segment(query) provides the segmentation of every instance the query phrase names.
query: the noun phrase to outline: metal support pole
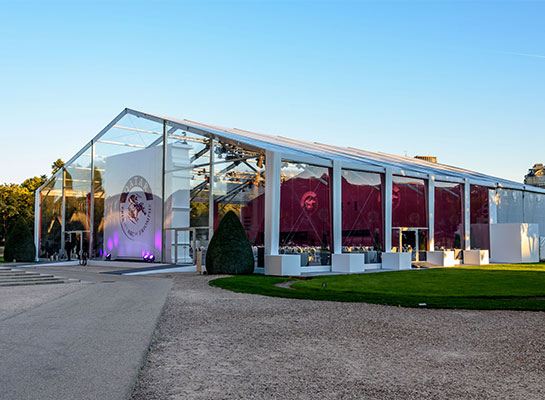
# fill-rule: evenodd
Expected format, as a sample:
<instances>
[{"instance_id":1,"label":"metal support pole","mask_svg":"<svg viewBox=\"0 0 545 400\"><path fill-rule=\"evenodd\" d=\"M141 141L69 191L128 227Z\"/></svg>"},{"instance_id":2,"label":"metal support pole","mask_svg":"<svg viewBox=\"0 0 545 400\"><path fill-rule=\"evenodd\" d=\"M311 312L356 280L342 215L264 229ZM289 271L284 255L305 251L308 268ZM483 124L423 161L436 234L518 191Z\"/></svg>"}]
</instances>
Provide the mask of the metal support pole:
<instances>
[{"instance_id":1,"label":"metal support pole","mask_svg":"<svg viewBox=\"0 0 545 400\"><path fill-rule=\"evenodd\" d=\"M60 257L64 255L65 249L65 242L66 210L66 198L65 194L66 176L66 171L65 167L62 167L62 173L61 171L62 181L62 195L61 208L62 206L61 213L61 254L58 256Z\"/></svg>"},{"instance_id":2,"label":"metal support pole","mask_svg":"<svg viewBox=\"0 0 545 400\"><path fill-rule=\"evenodd\" d=\"M91 176L90 199L90 204L89 227L89 246L88 253L90 259L93 255L94 241L94 220L95 198L95 194L94 196L95 191L94 172L94 151L95 145L93 141L91 141Z\"/></svg>"},{"instance_id":3,"label":"metal support pole","mask_svg":"<svg viewBox=\"0 0 545 400\"><path fill-rule=\"evenodd\" d=\"M386 168L385 174L384 205L384 239L385 247L384 251L389 252L392 250L392 212L393 190L393 182L392 171L390 168Z\"/></svg>"},{"instance_id":4,"label":"metal support pole","mask_svg":"<svg viewBox=\"0 0 545 400\"><path fill-rule=\"evenodd\" d=\"M333 227L332 254L342 254L342 210L341 206L342 202L342 173L340 161L334 160L333 163L332 175L331 180L333 184L331 185L332 195Z\"/></svg>"},{"instance_id":5,"label":"metal support pole","mask_svg":"<svg viewBox=\"0 0 545 400\"><path fill-rule=\"evenodd\" d=\"M435 175L430 174L428 178L428 197L427 201L428 207L428 245L427 247L428 251L434 251L435 247L434 238L435 233L434 230L434 225L435 219L434 221L435 207Z\"/></svg>"},{"instance_id":6,"label":"metal support pole","mask_svg":"<svg viewBox=\"0 0 545 400\"><path fill-rule=\"evenodd\" d=\"M470 183L468 178L466 178L464 184L464 250L471 250L470 235Z\"/></svg>"},{"instance_id":7,"label":"metal support pole","mask_svg":"<svg viewBox=\"0 0 545 400\"><path fill-rule=\"evenodd\" d=\"M35 252L35 261L39 261L39 257L41 233L40 231L41 225L41 193L39 189L35 193L35 199L34 222L34 230Z\"/></svg>"},{"instance_id":8,"label":"metal support pole","mask_svg":"<svg viewBox=\"0 0 545 400\"><path fill-rule=\"evenodd\" d=\"M265 255L278 255L280 225L279 227L280 215L280 194L281 172L281 162L280 153L267 150L265 160L266 164L265 187Z\"/></svg>"},{"instance_id":9,"label":"metal support pole","mask_svg":"<svg viewBox=\"0 0 545 400\"><path fill-rule=\"evenodd\" d=\"M166 256L165 252L166 246L165 219L165 206L166 198L165 200L166 192L166 167L167 145L167 124L166 120L163 120L163 137L162 166L162 193L161 226L161 262L166 264Z\"/></svg>"},{"instance_id":10,"label":"metal support pole","mask_svg":"<svg viewBox=\"0 0 545 400\"><path fill-rule=\"evenodd\" d=\"M214 230L214 180L215 182L214 175L214 159L215 145L214 138L210 138L210 144L209 148L210 153L209 170L209 227L209 241L211 240Z\"/></svg>"}]
</instances>

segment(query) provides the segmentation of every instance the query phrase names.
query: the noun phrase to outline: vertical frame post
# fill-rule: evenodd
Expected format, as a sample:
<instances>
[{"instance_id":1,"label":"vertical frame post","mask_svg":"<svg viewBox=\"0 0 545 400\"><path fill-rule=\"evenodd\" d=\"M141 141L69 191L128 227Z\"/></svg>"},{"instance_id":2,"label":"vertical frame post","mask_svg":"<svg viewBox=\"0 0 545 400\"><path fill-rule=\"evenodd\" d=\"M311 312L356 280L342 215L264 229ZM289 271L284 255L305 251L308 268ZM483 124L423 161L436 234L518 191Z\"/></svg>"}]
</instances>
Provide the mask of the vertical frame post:
<instances>
[{"instance_id":1,"label":"vertical frame post","mask_svg":"<svg viewBox=\"0 0 545 400\"><path fill-rule=\"evenodd\" d=\"M161 189L162 193L161 224L161 262L166 264L166 256L165 252L166 244L165 220L166 186L166 168L167 146L167 124L166 120L163 120L163 127L162 160L162 184Z\"/></svg>"},{"instance_id":2,"label":"vertical frame post","mask_svg":"<svg viewBox=\"0 0 545 400\"><path fill-rule=\"evenodd\" d=\"M61 172L62 180L62 195L61 208L62 206L61 213L61 254L60 256L64 255L65 249L65 237L66 215L66 198L65 194L66 178L66 171L64 165Z\"/></svg>"},{"instance_id":3,"label":"vertical frame post","mask_svg":"<svg viewBox=\"0 0 545 400\"><path fill-rule=\"evenodd\" d=\"M471 229L470 220L470 183L468 178L465 178L464 185L464 250L471 250L471 244L470 227Z\"/></svg>"},{"instance_id":4,"label":"vertical frame post","mask_svg":"<svg viewBox=\"0 0 545 400\"><path fill-rule=\"evenodd\" d=\"M434 251L435 247L434 238L435 234L434 227L435 201L435 177L432 173L428 177L428 196L427 200L428 208L428 245L427 247L428 251Z\"/></svg>"},{"instance_id":5,"label":"vertical frame post","mask_svg":"<svg viewBox=\"0 0 545 400\"><path fill-rule=\"evenodd\" d=\"M35 253L35 261L39 261L40 242L41 236L41 191L36 189L35 193L34 216L34 231Z\"/></svg>"},{"instance_id":6,"label":"vertical frame post","mask_svg":"<svg viewBox=\"0 0 545 400\"><path fill-rule=\"evenodd\" d=\"M334 159L333 163L331 184L332 195L331 197L332 201L333 237L332 244L333 248L332 254L342 254L342 206L341 208L342 200L342 171L340 161Z\"/></svg>"},{"instance_id":7,"label":"vertical frame post","mask_svg":"<svg viewBox=\"0 0 545 400\"><path fill-rule=\"evenodd\" d=\"M384 202L384 239L385 247L384 251L389 252L392 250L392 209L393 187L393 179L392 172L391 168L386 168L385 175Z\"/></svg>"},{"instance_id":8,"label":"vertical frame post","mask_svg":"<svg viewBox=\"0 0 545 400\"><path fill-rule=\"evenodd\" d=\"M279 153L267 150L265 161L266 166L265 197L265 255L278 255L279 241L280 201L281 167L281 158Z\"/></svg>"},{"instance_id":9,"label":"vertical frame post","mask_svg":"<svg viewBox=\"0 0 545 400\"><path fill-rule=\"evenodd\" d=\"M89 246L88 253L90 259L93 256L94 242L94 220L95 198L95 186L94 175L95 177L94 168L94 153L95 145L94 141L91 141L91 171L90 175L91 179L90 178L91 183L90 192L90 204L89 227Z\"/></svg>"},{"instance_id":10,"label":"vertical frame post","mask_svg":"<svg viewBox=\"0 0 545 400\"><path fill-rule=\"evenodd\" d=\"M209 241L211 240L214 232L214 187L215 177L214 164L215 144L214 137L210 137L210 144L209 149L210 153L209 168L209 223L208 221L209 227Z\"/></svg>"}]
</instances>

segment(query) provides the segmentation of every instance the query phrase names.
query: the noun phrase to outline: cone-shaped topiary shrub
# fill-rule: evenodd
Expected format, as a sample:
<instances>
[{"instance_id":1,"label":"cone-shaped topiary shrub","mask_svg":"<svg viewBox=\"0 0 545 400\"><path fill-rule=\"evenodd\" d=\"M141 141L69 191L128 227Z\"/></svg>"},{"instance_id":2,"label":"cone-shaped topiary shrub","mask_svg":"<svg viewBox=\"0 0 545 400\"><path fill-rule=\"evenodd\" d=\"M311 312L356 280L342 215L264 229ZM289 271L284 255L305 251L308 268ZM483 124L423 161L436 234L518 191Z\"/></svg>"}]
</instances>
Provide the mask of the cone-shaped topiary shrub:
<instances>
[{"instance_id":1,"label":"cone-shaped topiary shrub","mask_svg":"<svg viewBox=\"0 0 545 400\"><path fill-rule=\"evenodd\" d=\"M14 260L19 261L30 262L34 261L35 255L35 247L32 233L28 227L26 220L21 216L16 222L7 237L4 252L4 261L11 262Z\"/></svg>"},{"instance_id":2,"label":"cone-shaped topiary shrub","mask_svg":"<svg viewBox=\"0 0 545 400\"><path fill-rule=\"evenodd\" d=\"M210 242L206 254L206 269L209 274L252 274L254 270L254 258L252 249L247 235L238 217L233 211L229 211L220 222L219 225Z\"/></svg>"}]
</instances>

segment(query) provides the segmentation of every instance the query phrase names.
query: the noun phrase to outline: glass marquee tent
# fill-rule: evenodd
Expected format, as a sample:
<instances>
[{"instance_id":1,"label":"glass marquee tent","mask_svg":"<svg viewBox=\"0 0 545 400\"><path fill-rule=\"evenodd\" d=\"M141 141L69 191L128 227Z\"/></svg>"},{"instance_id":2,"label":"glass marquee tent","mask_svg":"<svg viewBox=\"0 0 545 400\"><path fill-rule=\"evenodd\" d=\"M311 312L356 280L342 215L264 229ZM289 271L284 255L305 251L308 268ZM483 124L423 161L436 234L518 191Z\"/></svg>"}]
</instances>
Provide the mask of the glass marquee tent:
<instances>
[{"instance_id":1,"label":"glass marquee tent","mask_svg":"<svg viewBox=\"0 0 545 400\"><path fill-rule=\"evenodd\" d=\"M545 190L460 168L412 158L299 140L216 126L125 109L73 157L36 192L35 235L37 259L64 258L68 252L86 252L95 259L145 259L177 264L194 264L197 250L205 250L221 218L229 211L237 213L253 247L257 268L275 264L275 256L299 254L301 267L316 271L332 271L337 254L366 253L366 263L380 264L380 253L393 250L490 249L490 224L510 222L536 222L545 233Z\"/></svg>"}]
</instances>

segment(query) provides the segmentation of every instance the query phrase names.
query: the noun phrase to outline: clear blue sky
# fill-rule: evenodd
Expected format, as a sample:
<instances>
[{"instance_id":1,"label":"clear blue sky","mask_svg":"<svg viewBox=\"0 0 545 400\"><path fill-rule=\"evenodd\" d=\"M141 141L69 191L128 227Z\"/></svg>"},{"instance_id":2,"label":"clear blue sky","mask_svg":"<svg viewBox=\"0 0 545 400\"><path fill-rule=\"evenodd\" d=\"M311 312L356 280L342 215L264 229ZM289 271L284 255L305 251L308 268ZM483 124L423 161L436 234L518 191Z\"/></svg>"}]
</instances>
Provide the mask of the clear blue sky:
<instances>
[{"instance_id":1,"label":"clear blue sky","mask_svg":"<svg viewBox=\"0 0 545 400\"><path fill-rule=\"evenodd\" d=\"M20 182L27 177L50 172L50 163L58 157L67 160L125 107L255 131L403 155L430 154L438 156L439 161L519 181L535 162L545 162L545 2L326 2L322 1L246 2L124 2L108 3L0 1L0 182Z\"/></svg>"}]
</instances>

